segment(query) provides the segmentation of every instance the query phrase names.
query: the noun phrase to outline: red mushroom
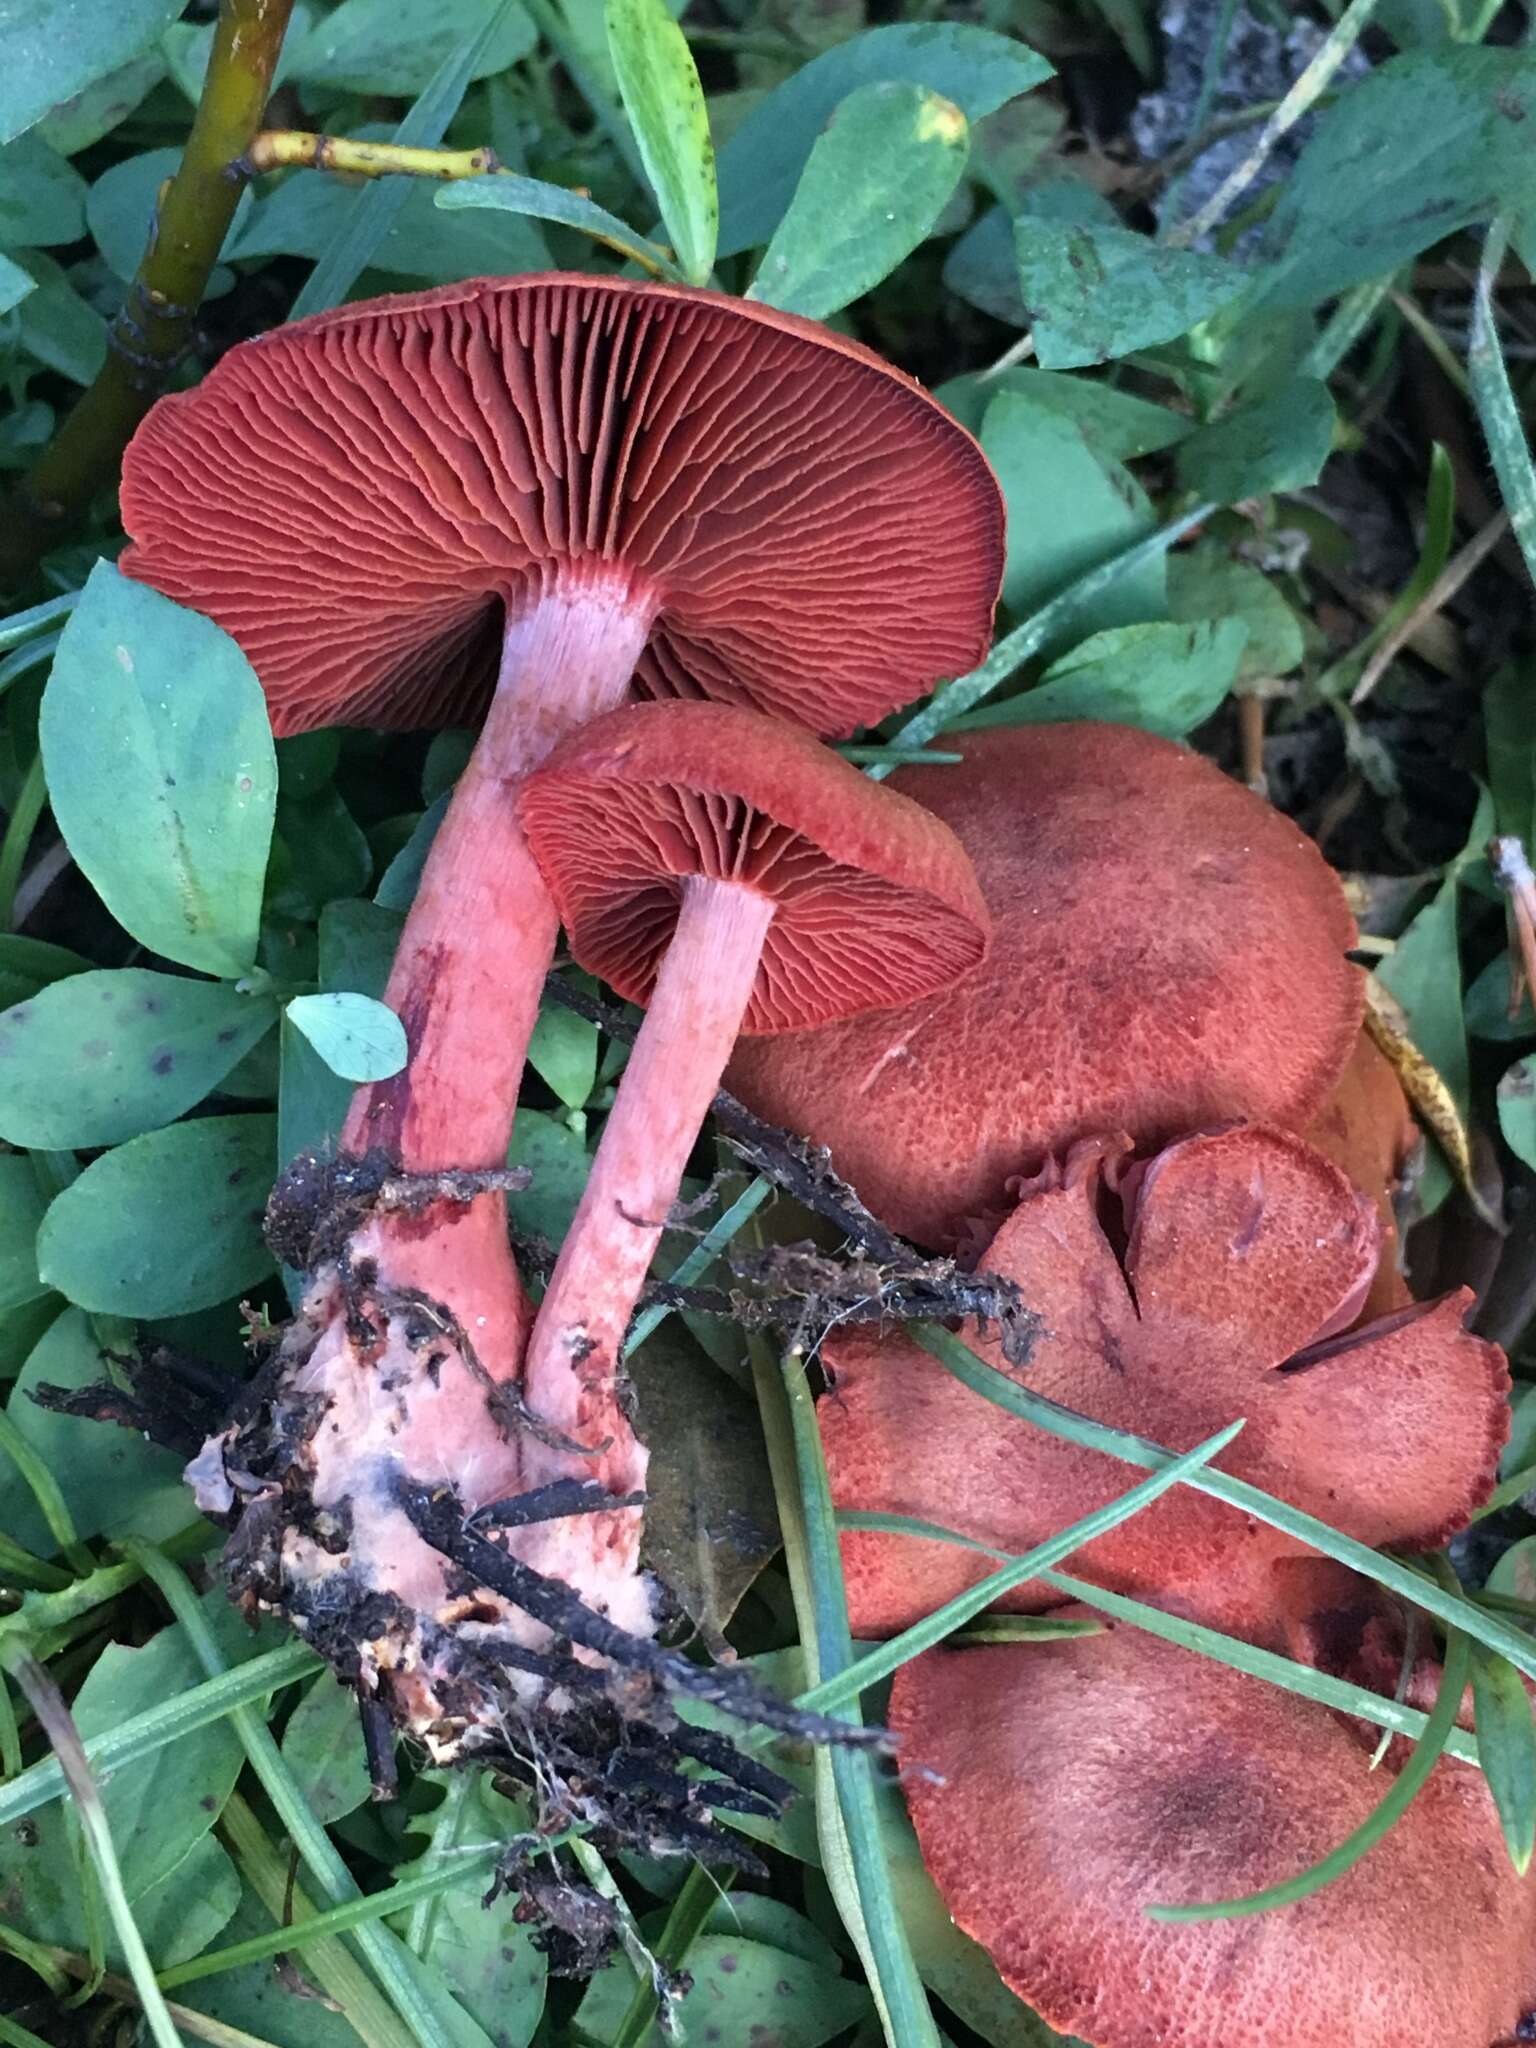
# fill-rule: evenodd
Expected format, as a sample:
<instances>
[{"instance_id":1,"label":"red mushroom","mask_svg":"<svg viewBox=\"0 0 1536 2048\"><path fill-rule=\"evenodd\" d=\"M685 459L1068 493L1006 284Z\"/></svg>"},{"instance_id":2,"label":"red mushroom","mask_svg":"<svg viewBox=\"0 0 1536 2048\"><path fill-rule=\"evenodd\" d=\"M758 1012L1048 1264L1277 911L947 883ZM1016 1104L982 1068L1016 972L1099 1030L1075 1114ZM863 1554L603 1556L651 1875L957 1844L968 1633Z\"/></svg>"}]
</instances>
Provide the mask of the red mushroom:
<instances>
[{"instance_id":1,"label":"red mushroom","mask_svg":"<svg viewBox=\"0 0 1536 2048\"><path fill-rule=\"evenodd\" d=\"M1327 1854L1374 1810L1408 1750L1395 1741L1380 1772L1369 1768L1376 1729L1118 1623L1093 1636L924 1654L897 1672L889 1716L901 1743L904 1785L926 1863L954 1919L990 1952L1006 1982L1053 2026L1099 2048L1223 2048L1260 2039L1287 2048L1490 2048L1530 2038L1536 1997L1536 1888L1513 1873L1487 1786L1474 1766L1443 1758L1394 1828L1346 1874L1302 1901L1253 1917L1166 1925L1147 1916L1146 1907L1233 1899L1297 1875ZM1313 1609L1287 1630L1280 1606L1253 1615L1243 1634L1296 1655L1326 1642L1328 1669L1391 1696L1399 1667L1361 1634L1382 1628L1375 1590L1328 1566L1316 1578Z\"/></svg>"},{"instance_id":2,"label":"red mushroom","mask_svg":"<svg viewBox=\"0 0 1536 2048\"><path fill-rule=\"evenodd\" d=\"M1153 1159L1125 1213L1126 1251L1115 1250L1113 1210L1101 1221L1103 1165L1125 1142L1085 1141L1025 1195L980 1264L1015 1282L1042 1325L1028 1364L1016 1369L979 1339L974 1348L1037 1392L1182 1451L1240 1416L1248 1425L1218 1463L1365 1542L1414 1549L1434 1548L1461 1526L1492 1487L1508 1423L1508 1374L1501 1351L1464 1330L1468 1290L1342 1336L1372 1279L1379 1233L1373 1209L1324 1158L1290 1133L1251 1124L1179 1141ZM824 1345L834 1385L819 1410L836 1506L923 1518L1009 1552L1021 1552L1125 1490L1128 1467L1053 1437L978 1397L905 1336L846 1331ZM1275 1558L1301 1546L1219 1502L1181 1487L1077 1553L1071 1570L1121 1592L1154 1594L1174 1584L1219 1612L1247 1613ZM904 1536L850 1531L843 1545L854 1632L880 1636L906 1627L993 1568L973 1551ZM1033 1582L999 1603L1025 1612L1054 1604L1051 1590Z\"/></svg>"},{"instance_id":3,"label":"red mushroom","mask_svg":"<svg viewBox=\"0 0 1536 2048\"><path fill-rule=\"evenodd\" d=\"M251 657L280 736L343 722L402 729L484 718L480 737L432 848L385 994L405 1024L410 1056L401 1075L358 1091L343 1133L343 1164L372 1154L416 1177L503 1167L527 1042L557 933L556 914L522 839L511 789L559 737L629 694L724 698L840 735L977 659L986 641L1002 563L1002 499L978 447L907 377L820 325L718 295L588 277L496 278L352 306L274 331L227 354L198 388L158 403L128 449L122 490L127 572L215 618ZM502 1196L468 1181L425 1206L377 1208L358 1229L315 1233L324 1257L287 1352L289 1386L349 1425L305 1434L308 1484L331 1520L318 1543L296 1531L285 1553L285 1601L304 1599L334 1566L335 1527L350 1528L359 1595L378 1587L414 1613L368 1652L398 1694L410 1673L413 1723L440 1704L442 1664L416 1638L453 1607L445 1577L390 1503L389 1472L455 1483L468 1506L517 1488L527 1450L504 1408L491 1426L488 1389L519 1378L526 1306L507 1250ZM649 1615L633 1581L622 1620L641 1628Z\"/></svg>"},{"instance_id":4,"label":"red mushroom","mask_svg":"<svg viewBox=\"0 0 1536 2048\"><path fill-rule=\"evenodd\" d=\"M1362 1311L1363 1321L1408 1305L1413 1298L1398 1264L1399 1236L1394 1197L1423 1141L1393 1067L1369 1036L1362 1032L1340 1079L1305 1131L1308 1142L1339 1166L1354 1185L1373 1199L1381 1226L1382 1246L1376 1274Z\"/></svg>"},{"instance_id":5,"label":"red mushroom","mask_svg":"<svg viewBox=\"0 0 1536 2048\"><path fill-rule=\"evenodd\" d=\"M528 1345L523 1392L530 1411L565 1437L612 1444L592 1472L613 1494L632 1490L645 1469L616 1392L623 1334L737 1033L778 1034L910 999L969 970L984 955L989 921L967 857L950 830L907 798L866 778L803 732L732 706L676 703L615 710L562 743L521 786L523 828L581 965L648 1010ZM634 1512L598 1532L588 1521L570 1540L611 1542L618 1569L633 1569Z\"/></svg>"},{"instance_id":6,"label":"red mushroom","mask_svg":"<svg viewBox=\"0 0 1536 2048\"><path fill-rule=\"evenodd\" d=\"M1363 979L1344 957L1356 934L1338 880L1308 839L1289 821L1194 753L1135 729L1084 723L990 731L944 741L964 754L963 765L901 769L891 782L949 823L970 852L995 922L992 952L977 972L909 1008L739 1049L727 1082L756 1112L830 1147L835 1165L884 1222L923 1243L949 1248L966 1238L971 1220L1003 1212L1010 1178L1081 1136L1124 1130L1143 1149L1185 1132L1248 1116L1301 1129L1318 1110L1348 1059L1362 1020Z\"/></svg>"}]
</instances>

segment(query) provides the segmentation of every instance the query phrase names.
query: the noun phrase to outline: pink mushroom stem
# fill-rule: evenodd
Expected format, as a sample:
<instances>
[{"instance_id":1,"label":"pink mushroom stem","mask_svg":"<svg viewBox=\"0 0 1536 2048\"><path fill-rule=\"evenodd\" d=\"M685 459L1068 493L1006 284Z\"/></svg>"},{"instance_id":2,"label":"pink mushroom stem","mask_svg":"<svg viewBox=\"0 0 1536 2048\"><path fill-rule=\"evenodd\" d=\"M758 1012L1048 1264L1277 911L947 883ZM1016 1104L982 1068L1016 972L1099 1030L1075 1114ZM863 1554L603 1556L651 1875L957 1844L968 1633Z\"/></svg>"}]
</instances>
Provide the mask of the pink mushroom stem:
<instances>
[{"instance_id":1,"label":"pink mushroom stem","mask_svg":"<svg viewBox=\"0 0 1536 2048\"><path fill-rule=\"evenodd\" d=\"M583 1194L537 1316L525 1363L524 1399L541 1420L584 1444L611 1440L592 1473L611 1492L630 1491L643 1480L645 1456L616 1398L617 1370L629 1319L749 1003L776 902L749 885L694 875L683 881L679 916Z\"/></svg>"},{"instance_id":2,"label":"pink mushroom stem","mask_svg":"<svg viewBox=\"0 0 1536 2048\"><path fill-rule=\"evenodd\" d=\"M563 735L624 700L657 608L624 577L566 573L507 627L495 693L480 736L433 842L384 995L406 1027L410 1059L400 1074L357 1090L342 1134L343 1149L359 1154L382 1145L409 1171L500 1167L505 1161L526 1052L557 937L558 916L523 836L512 798L517 784Z\"/></svg>"}]
</instances>

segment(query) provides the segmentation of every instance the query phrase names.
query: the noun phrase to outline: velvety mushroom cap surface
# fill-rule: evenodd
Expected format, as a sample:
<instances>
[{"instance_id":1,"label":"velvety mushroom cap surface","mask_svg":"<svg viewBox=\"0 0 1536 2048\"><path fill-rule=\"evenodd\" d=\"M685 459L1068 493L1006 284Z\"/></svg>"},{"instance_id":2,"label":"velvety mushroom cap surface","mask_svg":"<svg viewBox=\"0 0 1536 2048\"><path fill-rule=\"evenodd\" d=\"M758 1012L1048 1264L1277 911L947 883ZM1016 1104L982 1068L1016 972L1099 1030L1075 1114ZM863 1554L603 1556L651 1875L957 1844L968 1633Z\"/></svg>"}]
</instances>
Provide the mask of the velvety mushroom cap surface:
<instances>
[{"instance_id":1,"label":"velvety mushroom cap surface","mask_svg":"<svg viewBox=\"0 0 1536 2048\"><path fill-rule=\"evenodd\" d=\"M909 1008L738 1051L726 1081L756 1112L831 1148L836 1167L884 1221L922 1243L952 1247L973 1219L1005 1210L1008 1180L1083 1134L1126 1130L1141 1149L1188 1131L1246 1116L1300 1128L1316 1111L1348 1059L1361 1022L1363 981L1344 956L1357 933L1336 876L1293 823L1192 752L1134 729L1082 723L987 731L953 740L964 764L899 770L890 782L950 824L970 854L994 920L994 945L980 970Z\"/></svg>"},{"instance_id":2,"label":"velvety mushroom cap surface","mask_svg":"<svg viewBox=\"0 0 1536 2048\"><path fill-rule=\"evenodd\" d=\"M1369 1544L1431 1549L1462 1525L1492 1487L1509 1422L1504 1354L1464 1330L1468 1290L1338 1337L1353 1319L1373 1273L1379 1230L1371 1207L1320 1154L1276 1127L1241 1126L1171 1145L1138 1178L1122 1259L1100 1221L1105 1140L1081 1145L1026 1195L981 1260L982 1269L1015 1280L1042 1327L1026 1366L1012 1369L993 1346L967 1333L977 1352L1035 1392L1183 1451L1240 1416L1247 1424L1218 1464ZM835 1384L818 1409L836 1506L920 1518L1018 1553L1124 1492L1135 1475L1123 1463L1050 1436L964 1387L907 1337L848 1330L823 1346ZM1302 1549L1289 1537L1182 1487L1073 1555L1073 1573L1133 1595L1200 1588L1213 1613L1246 1614L1277 1557ZM921 1539L855 1530L843 1538L851 1622L856 1634L894 1634L992 1570L977 1553ZM1032 1581L998 1603L1018 1611L1050 1607L1060 1596Z\"/></svg>"},{"instance_id":3,"label":"velvety mushroom cap surface","mask_svg":"<svg viewBox=\"0 0 1536 2048\"><path fill-rule=\"evenodd\" d=\"M495 682L503 626L557 583L598 582L657 614L635 678L646 695L720 698L756 706L829 734L850 732L981 657L1001 574L1003 513L999 490L976 444L910 378L818 324L717 294L598 278L539 276L487 279L347 307L281 328L230 351L197 389L160 401L134 438L123 466L124 571L211 616L238 640L262 679L279 735L336 723L396 728L476 722Z\"/></svg>"},{"instance_id":4,"label":"velvety mushroom cap surface","mask_svg":"<svg viewBox=\"0 0 1536 2048\"><path fill-rule=\"evenodd\" d=\"M621 708L566 739L524 785L518 802L523 826L580 964L631 1000L646 1005L677 921L683 889L692 878L741 884L775 905L742 1029L753 1034L795 1030L880 1003L896 1004L971 969L984 955L990 920L969 862L954 833L909 799L871 781L806 733L733 706L690 703Z\"/></svg>"},{"instance_id":5,"label":"velvety mushroom cap surface","mask_svg":"<svg viewBox=\"0 0 1536 2048\"><path fill-rule=\"evenodd\" d=\"M1369 1741L1328 1709L1127 1627L1113 1626L1096 1636L923 1654L896 1673L889 1719L902 1744L903 1781L926 1863L954 1919L989 1951L1006 1981L1055 2028L1103 2048L1485 2048L1510 2042L1536 1996L1536 1888L1513 1875L1486 1783L1474 1767L1444 1759L1394 1829L1348 1874L1302 1902L1260 1916L1174 1926L1149 1920L1146 1906L1228 1899L1285 1880L1323 1857L1373 1811L1400 1761L1401 1743L1373 1775Z\"/></svg>"}]
</instances>

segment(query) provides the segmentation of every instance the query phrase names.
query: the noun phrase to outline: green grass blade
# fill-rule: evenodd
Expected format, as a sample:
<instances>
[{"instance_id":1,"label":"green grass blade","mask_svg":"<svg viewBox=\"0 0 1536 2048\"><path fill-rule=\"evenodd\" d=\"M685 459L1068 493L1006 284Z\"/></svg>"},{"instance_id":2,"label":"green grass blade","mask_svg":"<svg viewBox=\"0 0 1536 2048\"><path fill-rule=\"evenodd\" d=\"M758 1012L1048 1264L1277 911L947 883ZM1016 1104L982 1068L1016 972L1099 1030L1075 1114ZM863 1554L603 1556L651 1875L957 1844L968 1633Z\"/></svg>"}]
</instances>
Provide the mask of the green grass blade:
<instances>
[{"instance_id":1,"label":"green grass blade","mask_svg":"<svg viewBox=\"0 0 1536 2048\"><path fill-rule=\"evenodd\" d=\"M155 2048L181 2048L180 2039L155 1979L154 1971L128 1901L106 1814L69 1711L53 1680L16 1637L0 1645L0 1663L26 1695L63 1768L93 1868Z\"/></svg>"},{"instance_id":2,"label":"green grass blade","mask_svg":"<svg viewBox=\"0 0 1536 2048\"><path fill-rule=\"evenodd\" d=\"M1476 1647L1472 1661L1472 1682L1476 1725L1483 1766L1498 1814L1510 1860L1517 1874L1524 1877L1536 1846L1536 1726L1530 1697L1519 1674L1503 1659Z\"/></svg>"},{"instance_id":3,"label":"green grass blade","mask_svg":"<svg viewBox=\"0 0 1536 2048\"><path fill-rule=\"evenodd\" d=\"M1242 1511L1361 1573L1509 1659L1521 1671L1536 1678L1536 1641L1499 1618L1297 1508L1237 1478L1208 1467L1188 1475L1183 1483ZM911 1324L909 1332L943 1367L985 1399L1060 1438L1147 1469L1158 1469L1174 1455L1167 1447L1097 1422L1025 1389L980 1359L962 1340L935 1323Z\"/></svg>"},{"instance_id":4,"label":"green grass blade","mask_svg":"<svg viewBox=\"0 0 1536 2048\"><path fill-rule=\"evenodd\" d=\"M0 653L5 652L65 621L78 603L80 592L76 590L64 593L0 621Z\"/></svg>"},{"instance_id":5,"label":"green grass blade","mask_svg":"<svg viewBox=\"0 0 1536 2048\"><path fill-rule=\"evenodd\" d=\"M824 1865L845 1925L865 1967L889 2048L938 2048L938 2036L895 1902L879 1820L871 1760L865 1751L818 1748L815 1758ZM839 1546L826 1469L802 1359L777 1360L760 1338L749 1342L807 1671L814 1683L839 1675L852 1660ZM836 1796L829 1815L820 1791L829 1776ZM850 1706L841 1717L857 1723L858 1707Z\"/></svg>"},{"instance_id":6,"label":"green grass blade","mask_svg":"<svg viewBox=\"0 0 1536 2048\"><path fill-rule=\"evenodd\" d=\"M356 196L350 212L316 263L294 303L290 318L297 319L340 305L375 255L408 196L408 180L398 176L374 180ZM460 104L482 54L515 2L505 0L488 16L480 29L442 62L391 138L400 145L429 147L439 144Z\"/></svg>"},{"instance_id":7,"label":"green grass blade","mask_svg":"<svg viewBox=\"0 0 1536 2048\"><path fill-rule=\"evenodd\" d=\"M700 1277L753 1216L772 1190L772 1184L760 1176L750 1183L669 1276L670 1283L679 1286L688 1285ZM672 1311L670 1305L657 1303L646 1308L634 1319L625 1346L626 1357L637 1349Z\"/></svg>"},{"instance_id":8,"label":"green grass blade","mask_svg":"<svg viewBox=\"0 0 1536 2048\"><path fill-rule=\"evenodd\" d=\"M1444 1750L1467 1684L1471 1646L1461 1631L1452 1629L1448 1636L1445 1667L1437 1697L1424 1734L1389 1790L1368 1818L1328 1856L1291 1879L1246 1896L1215 1902L1147 1907L1148 1917L1163 1923L1182 1923L1248 1917L1289 1905L1315 1894L1345 1874L1382 1840L1424 1786Z\"/></svg>"},{"instance_id":9,"label":"green grass blade","mask_svg":"<svg viewBox=\"0 0 1536 2048\"><path fill-rule=\"evenodd\" d=\"M1536 581L1536 470L1498 336L1492 290L1508 244L1509 220L1501 215L1489 229L1476 281L1468 359L1471 390L1502 496L1529 572Z\"/></svg>"},{"instance_id":10,"label":"green grass blade","mask_svg":"<svg viewBox=\"0 0 1536 2048\"><path fill-rule=\"evenodd\" d=\"M146 1758L242 1706L251 1705L323 1668L319 1658L297 1641L243 1663L84 1742L85 1755L94 1769L107 1773ZM67 1788L59 1760L50 1756L31 1765L11 1782L0 1787L0 1827L4 1827L60 1796Z\"/></svg>"},{"instance_id":11,"label":"green grass blade","mask_svg":"<svg viewBox=\"0 0 1536 2048\"><path fill-rule=\"evenodd\" d=\"M331 1906L346 1904L361 1896L355 1879L311 1809L265 1722L249 1704L231 1709L232 1721L248 1759L303 1862ZM356 1929L355 1939L412 2037L412 2048L454 2048L453 2014L441 2010L431 1988L420 1976L416 1960L392 1932L378 1924L366 1923ZM121 1546L154 1582L184 1630L196 1657L211 1678L224 1670L221 1653L187 1579L154 1546L133 1537Z\"/></svg>"},{"instance_id":12,"label":"green grass blade","mask_svg":"<svg viewBox=\"0 0 1536 2048\"><path fill-rule=\"evenodd\" d=\"M934 1645L1018 1585L1135 1515L1226 1447L1245 1425L1240 1419L1099 1510L1089 1514L1022 1555L1010 1558L999 1570L865 1656L836 1677L824 1680L796 1702L801 1708L829 1713L853 1702L866 1687L891 1674L905 1662ZM846 1517L839 1517L840 1526L850 1527Z\"/></svg>"},{"instance_id":13,"label":"green grass blade","mask_svg":"<svg viewBox=\"0 0 1536 2048\"><path fill-rule=\"evenodd\" d=\"M893 744L903 752L923 747L956 720L986 699L1047 643L1063 618L1167 551L1218 508L1202 503L1083 575L995 644L985 661L968 674L945 683L898 730ZM894 764L878 763L866 770L872 780L885 780Z\"/></svg>"}]
</instances>

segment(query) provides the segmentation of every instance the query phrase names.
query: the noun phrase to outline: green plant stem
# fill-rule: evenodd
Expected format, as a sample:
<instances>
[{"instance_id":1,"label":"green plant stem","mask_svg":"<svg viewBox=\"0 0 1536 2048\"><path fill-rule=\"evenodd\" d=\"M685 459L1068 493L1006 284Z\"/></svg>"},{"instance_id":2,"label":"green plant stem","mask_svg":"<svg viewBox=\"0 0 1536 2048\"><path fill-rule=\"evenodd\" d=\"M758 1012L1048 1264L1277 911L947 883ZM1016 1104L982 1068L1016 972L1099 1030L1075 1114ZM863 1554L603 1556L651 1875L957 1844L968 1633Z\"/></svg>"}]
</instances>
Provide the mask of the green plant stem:
<instances>
[{"instance_id":1,"label":"green plant stem","mask_svg":"<svg viewBox=\"0 0 1536 2048\"><path fill-rule=\"evenodd\" d=\"M0 845L0 933L11 929L16 894L31 841L46 800L46 783L41 752L34 756L15 798Z\"/></svg>"},{"instance_id":2,"label":"green plant stem","mask_svg":"<svg viewBox=\"0 0 1536 2048\"><path fill-rule=\"evenodd\" d=\"M639 150L624 114L608 93L582 54L556 0L523 0L524 9L553 51L599 127L613 145L642 193L651 191Z\"/></svg>"},{"instance_id":3,"label":"green plant stem","mask_svg":"<svg viewBox=\"0 0 1536 2048\"><path fill-rule=\"evenodd\" d=\"M696 1860L671 1908L654 1953L657 1962L673 1972L683 1967L692 1944L705 1925L714 1905L734 1880L734 1872L727 1867L717 1876ZM649 1981L638 1982L630 2004L611 2039L610 2048L641 2048L658 2008L654 1987Z\"/></svg>"},{"instance_id":4,"label":"green plant stem","mask_svg":"<svg viewBox=\"0 0 1536 2048\"><path fill-rule=\"evenodd\" d=\"M4 2044L4 2048L48 2048L48 2044L37 2035L16 2021L0 2013L0 2044Z\"/></svg>"},{"instance_id":5,"label":"green plant stem","mask_svg":"<svg viewBox=\"0 0 1536 2048\"><path fill-rule=\"evenodd\" d=\"M242 192L228 168L247 150L259 127L294 0L222 0L203 88L179 167L163 193L144 257L111 329L104 365L33 470L10 514L8 539L0 549L0 581L15 580L87 510L95 494L110 483L132 432L166 384L187 344L198 308Z\"/></svg>"}]
</instances>

